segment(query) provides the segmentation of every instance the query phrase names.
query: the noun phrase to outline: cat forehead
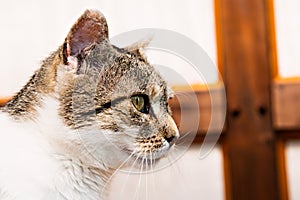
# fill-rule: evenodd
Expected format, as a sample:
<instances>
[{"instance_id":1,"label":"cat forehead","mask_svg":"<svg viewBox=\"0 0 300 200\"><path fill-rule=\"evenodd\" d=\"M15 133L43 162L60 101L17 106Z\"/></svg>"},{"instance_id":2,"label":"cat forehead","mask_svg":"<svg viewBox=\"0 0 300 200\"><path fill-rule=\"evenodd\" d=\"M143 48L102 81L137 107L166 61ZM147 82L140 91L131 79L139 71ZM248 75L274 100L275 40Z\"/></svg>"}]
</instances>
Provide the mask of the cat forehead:
<instances>
[{"instance_id":1,"label":"cat forehead","mask_svg":"<svg viewBox=\"0 0 300 200\"><path fill-rule=\"evenodd\" d=\"M102 76L99 81L101 87L105 87L116 93L122 93L125 95L130 95L135 94L142 93L146 94L150 96L156 96L163 92L167 86L165 82L152 66L148 64L138 62L133 64L131 61L130 65L117 64L114 66L108 68Z\"/></svg>"},{"instance_id":2,"label":"cat forehead","mask_svg":"<svg viewBox=\"0 0 300 200\"><path fill-rule=\"evenodd\" d=\"M165 91L167 87L165 82L156 69L142 57L139 56L127 50L116 47L110 44L109 41L105 41L99 44L95 44L85 50L82 54L86 55L81 58L78 71L78 74L84 74L92 78L97 82L98 88L98 92L102 94L109 93L119 96L120 95L130 95L140 93L144 93L150 96L156 96L160 94L168 94Z\"/></svg>"},{"instance_id":3,"label":"cat forehead","mask_svg":"<svg viewBox=\"0 0 300 200\"><path fill-rule=\"evenodd\" d=\"M118 48L107 43L103 43L99 44L95 44L94 46L87 49L86 52L87 55L79 59L81 59L78 73L87 73L91 69L98 69L98 73L112 74L116 78L120 76L129 76L132 78L141 79L145 78L149 80L154 79L156 81L163 80L158 73L151 64L147 62L144 58L138 56L124 49ZM84 70L80 70L81 67ZM115 78L111 76L110 76L110 78Z\"/></svg>"}]
</instances>

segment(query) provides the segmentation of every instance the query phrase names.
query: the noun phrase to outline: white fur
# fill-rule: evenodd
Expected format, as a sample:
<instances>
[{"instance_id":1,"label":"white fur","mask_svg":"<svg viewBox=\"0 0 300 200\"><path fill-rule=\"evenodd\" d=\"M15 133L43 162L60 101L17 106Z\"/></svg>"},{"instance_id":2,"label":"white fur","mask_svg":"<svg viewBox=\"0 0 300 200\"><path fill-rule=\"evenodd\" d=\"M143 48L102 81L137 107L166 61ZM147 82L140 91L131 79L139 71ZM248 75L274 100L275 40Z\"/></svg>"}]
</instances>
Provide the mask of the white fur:
<instances>
[{"instance_id":1,"label":"white fur","mask_svg":"<svg viewBox=\"0 0 300 200\"><path fill-rule=\"evenodd\" d=\"M58 103L53 97L48 97L44 99L44 105L38 109L38 120L22 122L15 122L4 113L0 113L0 199L23 199L27 200L42 199L99 199L104 183L100 177L92 173L85 168L95 163L86 163L86 166L82 166L83 159L89 160L89 152L84 152L85 148L79 145L77 150L82 152L83 157L76 157L76 152L72 155L72 146L70 146L70 152L66 152L65 147L73 143L80 144L80 139L76 132L64 126L57 113ZM102 152L107 155L111 147L106 143L105 147ZM97 167L105 169L102 164L109 161L103 160L103 163L96 163ZM95 185L91 185L94 180L99 184L99 188L95 189ZM85 178L92 182L84 181Z\"/></svg>"},{"instance_id":2,"label":"white fur","mask_svg":"<svg viewBox=\"0 0 300 200\"><path fill-rule=\"evenodd\" d=\"M4 114L0 113L0 120L1 127L0 138L1 136L0 145L0 189L12 197L17 199L22 197L24 199L42 199L48 192L49 187L51 184L53 176L58 168L58 164L48 156L49 146L43 138L36 123L33 122L15 123Z\"/></svg>"}]
</instances>

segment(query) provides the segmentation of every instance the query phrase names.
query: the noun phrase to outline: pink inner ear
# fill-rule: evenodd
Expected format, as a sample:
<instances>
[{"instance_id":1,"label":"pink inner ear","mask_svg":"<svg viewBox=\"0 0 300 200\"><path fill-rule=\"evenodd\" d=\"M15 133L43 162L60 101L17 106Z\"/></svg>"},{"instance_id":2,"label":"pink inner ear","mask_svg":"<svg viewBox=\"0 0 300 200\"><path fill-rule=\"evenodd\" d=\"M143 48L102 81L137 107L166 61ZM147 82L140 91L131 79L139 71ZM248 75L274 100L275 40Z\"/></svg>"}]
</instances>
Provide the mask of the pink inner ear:
<instances>
[{"instance_id":1,"label":"pink inner ear","mask_svg":"<svg viewBox=\"0 0 300 200\"><path fill-rule=\"evenodd\" d=\"M91 10L87 10L77 21L73 26L70 31L67 37L67 46L66 44L67 51L64 52L68 55L65 57L77 55L79 53L84 49L88 47L94 43L99 43L105 39L108 39L108 28L107 23L105 18L100 12Z\"/></svg>"}]
</instances>

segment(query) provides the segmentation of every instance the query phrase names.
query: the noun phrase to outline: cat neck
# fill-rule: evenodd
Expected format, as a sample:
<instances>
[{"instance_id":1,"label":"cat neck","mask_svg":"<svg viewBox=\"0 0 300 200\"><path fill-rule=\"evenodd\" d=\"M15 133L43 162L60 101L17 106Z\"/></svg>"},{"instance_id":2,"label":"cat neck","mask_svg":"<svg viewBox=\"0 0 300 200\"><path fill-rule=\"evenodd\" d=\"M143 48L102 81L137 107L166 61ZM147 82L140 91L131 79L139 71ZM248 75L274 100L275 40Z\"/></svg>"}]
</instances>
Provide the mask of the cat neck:
<instances>
[{"instance_id":1,"label":"cat neck","mask_svg":"<svg viewBox=\"0 0 300 200\"><path fill-rule=\"evenodd\" d=\"M54 182L56 195L59 195L73 199L102 199L106 194L109 184L107 183L109 179L114 172L121 164L120 160L124 160L120 154L114 152L115 145L109 143L103 135L102 140L97 139L98 143L97 148L97 153L99 153L96 158L93 151L89 148L88 144L91 141L84 141L85 139L79 135L82 133L89 133L92 128L85 130L76 130L66 126L57 112L59 105L57 98L50 96L44 97L43 105L37 109L38 115L38 121L35 122L44 129L40 132L44 135L51 148L51 155L54 155L55 162L59 163L59 169L54 177L54 179L59 181ZM98 135L97 138L102 137Z\"/></svg>"},{"instance_id":2,"label":"cat neck","mask_svg":"<svg viewBox=\"0 0 300 200\"><path fill-rule=\"evenodd\" d=\"M58 115L57 111L59 104L58 100L51 95L47 94L42 97L43 99L40 106L35 106L36 115L38 116L35 120L19 121L11 120L6 113L0 113L0 122L6 127L1 127L0 154L2 161L0 167L0 172L5 170L5 174L0 173L0 199L2 188L5 188L5 193L14 195L19 193L23 199L44 199L46 198L53 199L66 197L68 199L101 199L102 193L107 189L105 184L119 163L110 161L110 157L116 156L104 149L112 149L107 146L107 142L103 141L103 146L99 145L99 148L106 147L102 150L101 160L95 160L83 144L81 139L78 134L77 130L73 130L65 126Z\"/></svg>"},{"instance_id":3,"label":"cat neck","mask_svg":"<svg viewBox=\"0 0 300 200\"><path fill-rule=\"evenodd\" d=\"M0 154L2 161L0 166L0 199L2 199L2 193L14 196L19 193L21 199L52 199L58 198L77 199L101 199L103 189L106 189L106 183L108 179L114 171L120 164L118 157L111 150L115 147L111 147L105 140L98 146L101 160L96 160L83 143L76 130L69 127L64 123L59 113L60 102L55 91L57 78L57 68L62 64L62 60L59 54L60 48L43 61L40 69L36 71L27 84L1 109L0 116L1 127Z\"/></svg>"}]
</instances>

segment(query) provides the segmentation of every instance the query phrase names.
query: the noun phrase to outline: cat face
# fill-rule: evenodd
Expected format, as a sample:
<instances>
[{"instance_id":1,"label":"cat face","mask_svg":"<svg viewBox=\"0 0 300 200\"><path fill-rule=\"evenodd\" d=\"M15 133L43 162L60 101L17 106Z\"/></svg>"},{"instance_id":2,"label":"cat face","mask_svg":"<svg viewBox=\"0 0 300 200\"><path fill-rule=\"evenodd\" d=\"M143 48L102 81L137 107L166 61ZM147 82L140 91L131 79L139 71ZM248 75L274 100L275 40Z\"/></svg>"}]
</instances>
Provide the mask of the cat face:
<instances>
[{"instance_id":1,"label":"cat face","mask_svg":"<svg viewBox=\"0 0 300 200\"><path fill-rule=\"evenodd\" d=\"M179 135L176 125L172 117L168 103L170 96L170 91L166 83L156 70L148 63L139 46L124 48L119 48L110 44L108 38L108 30L105 19L99 12L91 11L86 11L72 28L63 47L61 56L64 61L64 65L60 66L57 73L58 79L57 89L61 104L59 112L63 119L65 124L73 129L78 130L85 143L93 152L97 152L97 146L102 145L103 140L115 147L115 151L129 156L134 160L139 159L146 159L155 160L165 155L174 144Z\"/></svg>"},{"instance_id":2,"label":"cat face","mask_svg":"<svg viewBox=\"0 0 300 200\"><path fill-rule=\"evenodd\" d=\"M178 135L178 130L172 118L168 104L169 95L166 83L154 69L153 67L143 60L129 52L120 54L117 58L118 62L113 62L114 64L108 66L106 70L100 76L97 89L95 112L99 126L99 130L107 130L107 139L117 146L123 151L129 154L133 153L134 156L142 155L148 158L158 158L165 154L174 143Z\"/></svg>"}]
</instances>

